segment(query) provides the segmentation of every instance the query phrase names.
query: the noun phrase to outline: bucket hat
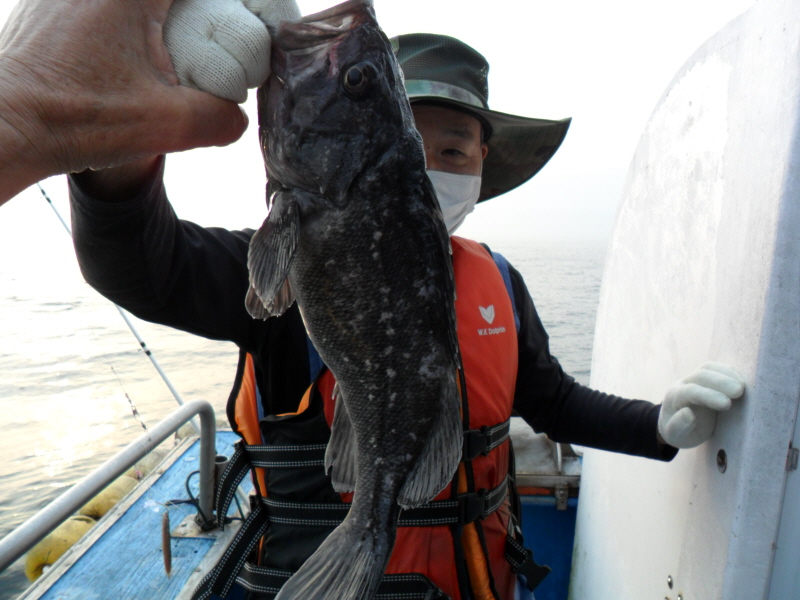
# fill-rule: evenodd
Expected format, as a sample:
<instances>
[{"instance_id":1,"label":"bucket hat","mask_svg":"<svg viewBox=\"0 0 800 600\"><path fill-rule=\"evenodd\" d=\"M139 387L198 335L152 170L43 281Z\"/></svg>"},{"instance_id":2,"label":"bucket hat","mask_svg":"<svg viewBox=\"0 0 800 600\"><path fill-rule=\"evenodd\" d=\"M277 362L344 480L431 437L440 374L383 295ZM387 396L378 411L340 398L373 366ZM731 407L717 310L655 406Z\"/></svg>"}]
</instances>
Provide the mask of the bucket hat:
<instances>
[{"instance_id":1,"label":"bucket hat","mask_svg":"<svg viewBox=\"0 0 800 600\"><path fill-rule=\"evenodd\" d=\"M438 34L417 33L397 36L391 40L399 63L404 75L407 94L412 104L421 102L438 104L471 114L484 124L484 138L489 150L483 162L481 190L478 203L512 190L532 178L548 161L560 146L567 132L571 119L547 120L523 117L490 110L488 106L488 63L482 55L466 44L452 37Z\"/></svg>"}]
</instances>

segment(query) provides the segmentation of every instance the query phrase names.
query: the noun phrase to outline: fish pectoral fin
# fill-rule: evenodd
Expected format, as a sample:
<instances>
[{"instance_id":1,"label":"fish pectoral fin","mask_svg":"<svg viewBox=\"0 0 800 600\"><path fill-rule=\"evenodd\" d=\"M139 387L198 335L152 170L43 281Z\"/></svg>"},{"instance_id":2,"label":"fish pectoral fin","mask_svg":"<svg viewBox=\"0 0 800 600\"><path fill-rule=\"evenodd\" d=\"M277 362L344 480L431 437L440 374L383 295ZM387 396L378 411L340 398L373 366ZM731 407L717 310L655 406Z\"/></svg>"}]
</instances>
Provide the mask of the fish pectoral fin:
<instances>
[{"instance_id":1,"label":"fish pectoral fin","mask_svg":"<svg viewBox=\"0 0 800 600\"><path fill-rule=\"evenodd\" d=\"M336 492L345 493L354 491L357 473L357 447L355 433L349 413L340 393L339 393L334 410L334 416L331 428L331 435L325 455L325 472L330 474L333 487Z\"/></svg>"},{"instance_id":2,"label":"fish pectoral fin","mask_svg":"<svg viewBox=\"0 0 800 600\"><path fill-rule=\"evenodd\" d=\"M273 300L272 313L275 315L281 315L295 302L295 293L291 285L289 278L287 277L276 294Z\"/></svg>"},{"instance_id":3,"label":"fish pectoral fin","mask_svg":"<svg viewBox=\"0 0 800 600\"><path fill-rule=\"evenodd\" d=\"M261 319L282 314L294 301L294 293L289 282L288 277L299 239L300 222L297 201L291 191L281 191L274 194L272 207L262 226L251 239L248 256L248 266L250 277L250 288L246 300L246 306L252 317Z\"/></svg>"},{"instance_id":4,"label":"fish pectoral fin","mask_svg":"<svg viewBox=\"0 0 800 600\"><path fill-rule=\"evenodd\" d=\"M284 281L273 301L270 310L262 301L251 284L248 291L245 302L246 307L249 313L253 318L264 320L274 315L280 315L291 306L295 299L295 295L288 278Z\"/></svg>"},{"instance_id":5,"label":"fish pectoral fin","mask_svg":"<svg viewBox=\"0 0 800 600\"><path fill-rule=\"evenodd\" d=\"M440 405L426 444L399 494L398 503L404 509L412 508L433 500L451 481L460 461L463 442L463 433L459 410L459 395L455 377L445 379L439 397Z\"/></svg>"},{"instance_id":6,"label":"fish pectoral fin","mask_svg":"<svg viewBox=\"0 0 800 600\"><path fill-rule=\"evenodd\" d=\"M273 315L271 312L267 310L264 304L258 296L251 283L245 300L245 304L249 314L255 319L265 320Z\"/></svg>"}]
</instances>

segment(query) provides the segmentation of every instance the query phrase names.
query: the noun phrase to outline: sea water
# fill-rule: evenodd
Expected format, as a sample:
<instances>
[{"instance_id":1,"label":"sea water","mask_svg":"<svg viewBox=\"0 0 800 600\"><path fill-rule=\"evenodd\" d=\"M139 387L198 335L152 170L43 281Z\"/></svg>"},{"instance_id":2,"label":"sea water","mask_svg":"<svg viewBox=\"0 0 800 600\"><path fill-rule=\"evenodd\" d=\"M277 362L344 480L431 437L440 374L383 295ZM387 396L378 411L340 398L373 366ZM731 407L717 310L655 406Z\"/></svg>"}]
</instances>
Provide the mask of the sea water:
<instances>
[{"instance_id":1,"label":"sea water","mask_svg":"<svg viewBox=\"0 0 800 600\"><path fill-rule=\"evenodd\" d=\"M114 307L83 282L66 235L53 227L44 230L60 242L25 261L5 247L0 265L0 454L0 539L143 432L143 425L153 426L178 406L175 400ZM493 250L501 253L521 272L550 338L551 350L568 373L588 384L594 323L605 251L605 243L488 240ZM224 408L234 376L238 353L232 343L211 341L134 319L134 324L184 400L207 399L214 406L219 418L224 418ZM0 600L16 597L28 584L21 559L0 575ZM22 248L35 255L36 243Z\"/></svg>"}]
</instances>

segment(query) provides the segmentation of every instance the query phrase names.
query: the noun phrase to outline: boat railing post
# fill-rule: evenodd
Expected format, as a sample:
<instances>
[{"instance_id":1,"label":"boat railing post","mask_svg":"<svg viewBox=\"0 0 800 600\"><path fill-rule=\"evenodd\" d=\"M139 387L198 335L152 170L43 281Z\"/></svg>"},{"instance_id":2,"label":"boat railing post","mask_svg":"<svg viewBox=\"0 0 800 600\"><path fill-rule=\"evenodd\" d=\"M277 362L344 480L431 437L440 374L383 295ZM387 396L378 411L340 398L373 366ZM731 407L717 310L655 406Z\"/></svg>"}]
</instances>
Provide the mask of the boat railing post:
<instances>
[{"instance_id":1,"label":"boat railing post","mask_svg":"<svg viewBox=\"0 0 800 600\"><path fill-rule=\"evenodd\" d=\"M215 443L216 427L214 410L209 403L209 410L205 410L199 413L200 419L200 486L198 502L199 518L198 522L203 529L211 529L215 524L213 513L213 502L215 491L216 469L216 450Z\"/></svg>"},{"instance_id":2,"label":"boat railing post","mask_svg":"<svg viewBox=\"0 0 800 600\"><path fill-rule=\"evenodd\" d=\"M121 451L29 519L0 541L0 573L20 557L92 498L197 414L200 418L200 487L198 501L202 527L208 527L213 518L213 505L216 450L215 446L216 428L214 408L207 401L195 400L185 404L131 443Z\"/></svg>"}]
</instances>

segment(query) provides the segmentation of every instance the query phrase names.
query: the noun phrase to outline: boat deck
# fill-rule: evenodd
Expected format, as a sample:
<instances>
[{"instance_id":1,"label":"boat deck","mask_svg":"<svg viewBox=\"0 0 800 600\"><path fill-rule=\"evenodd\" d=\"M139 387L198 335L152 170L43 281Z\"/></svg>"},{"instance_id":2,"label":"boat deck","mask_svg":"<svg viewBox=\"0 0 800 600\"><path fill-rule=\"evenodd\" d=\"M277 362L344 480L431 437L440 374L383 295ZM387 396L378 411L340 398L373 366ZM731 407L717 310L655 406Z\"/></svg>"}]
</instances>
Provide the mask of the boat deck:
<instances>
[{"instance_id":1,"label":"boat deck","mask_svg":"<svg viewBox=\"0 0 800 600\"><path fill-rule=\"evenodd\" d=\"M132 492L107 514L43 576L20 596L20 600L88 600L116 598L152 600L188 597L207 569L211 568L238 529L240 521L235 520L221 532L217 530L202 538L176 537L176 530L186 517L193 517L198 510L191 504L169 506L171 539L172 570L169 578L165 571L162 547L162 522L166 501L187 498L186 481L188 476L199 467L199 439L193 438L183 442L171 452L159 468L145 478ZM238 436L231 431L218 431L216 438L217 455L231 456ZM192 494L197 494L197 476L191 479ZM247 492L250 484L247 477L243 483ZM233 505L231 515L237 511Z\"/></svg>"},{"instance_id":2,"label":"boat deck","mask_svg":"<svg viewBox=\"0 0 800 600\"><path fill-rule=\"evenodd\" d=\"M235 520L220 533L217 529L201 538L186 537L182 523L192 523L197 510L192 504L170 506L172 570L170 578L166 575L162 549L162 520L167 501L187 498L186 478L199 467L199 441L194 438L183 442L170 453L163 463L102 519L42 577L21 596L18 600L105 600L109 598L132 600L188 599L204 575L214 566L239 528L241 521ZM522 496L523 530L527 544L533 550L537 563L551 565L553 571L536 590L537 600L565 600L568 594L580 473L580 460L574 456L562 456L556 450L554 443L531 431L517 432L519 423L512 423L512 436L519 451L517 481ZM217 455L231 456L238 436L230 431L219 431L216 437ZM192 494L197 494L197 477L192 477ZM246 477L243 485L248 493L251 483Z\"/></svg>"}]
</instances>

